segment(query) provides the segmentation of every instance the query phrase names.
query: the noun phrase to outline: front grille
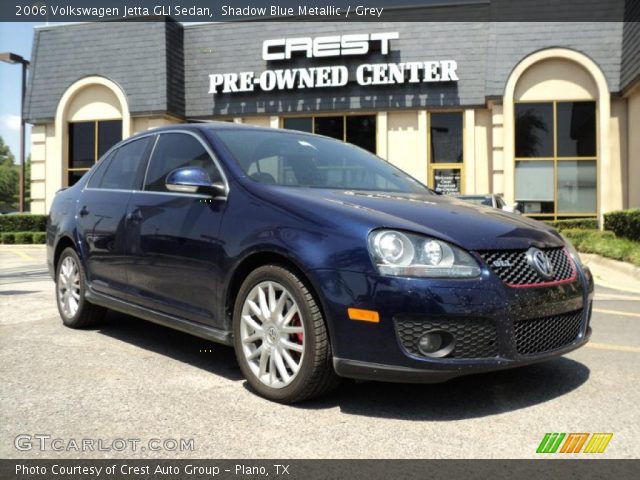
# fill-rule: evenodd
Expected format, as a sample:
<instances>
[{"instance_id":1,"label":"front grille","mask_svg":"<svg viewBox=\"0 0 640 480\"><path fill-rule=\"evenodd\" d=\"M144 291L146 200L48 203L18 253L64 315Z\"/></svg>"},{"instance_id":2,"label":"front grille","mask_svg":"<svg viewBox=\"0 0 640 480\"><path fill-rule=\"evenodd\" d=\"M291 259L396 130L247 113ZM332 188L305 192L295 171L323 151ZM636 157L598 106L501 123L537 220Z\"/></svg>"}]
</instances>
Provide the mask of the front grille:
<instances>
[{"instance_id":1,"label":"front grille","mask_svg":"<svg viewBox=\"0 0 640 480\"><path fill-rule=\"evenodd\" d=\"M483 251L477 252L496 275L505 283L512 286L525 285L541 285L546 283L570 280L575 277L575 272L572 261L569 256L563 248L543 249L543 251L549 259L553 268L554 274L553 278L547 280L540 276L528 262L526 256L526 250Z\"/></svg>"},{"instance_id":2,"label":"front grille","mask_svg":"<svg viewBox=\"0 0 640 480\"><path fill-rule=\"evenodd\" d=\"M521 355L529 355L542 353L558 349L571 343L576 340L580 332L582 316L582 309L564 314L527 320L515 321L514 326L515 339L517 351Z\"/></svg>"},{"instance_id":3,"label":"front grille","mask_svg":"<svg viewBox=\"0 0 640 480\"><path fill-rule=\"evenodd\" d=\"M462 319L454 321L446 320L435 320L403 319L395 319L396 332L404 349L412 355L423 356L418 350L418 342L421 336L430 331L441 330L449 332L455 339L455 346L448 358L488 358L497 356L496 328L492 321L484 319Z\"/></svg>"}]
</instances>

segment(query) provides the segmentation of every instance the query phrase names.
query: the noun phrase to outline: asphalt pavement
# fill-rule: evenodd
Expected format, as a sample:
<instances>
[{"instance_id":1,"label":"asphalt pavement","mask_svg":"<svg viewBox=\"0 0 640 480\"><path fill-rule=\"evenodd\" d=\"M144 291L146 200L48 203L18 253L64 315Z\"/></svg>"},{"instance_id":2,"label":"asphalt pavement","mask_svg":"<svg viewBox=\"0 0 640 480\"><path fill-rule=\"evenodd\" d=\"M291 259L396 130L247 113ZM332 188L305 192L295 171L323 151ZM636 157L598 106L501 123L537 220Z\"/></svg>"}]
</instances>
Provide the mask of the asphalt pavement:
<instances>
[{"instance_id":1,"label":"asphalt pavement","mask_svg":"<svg viewBox=\"0 0 640 480\"><path fill-rule=\"evenodd\" d=\"M444 458L533 458L545 432L614 433L601 458L640 458L640 293L634 289L596 287L592 340L588 345L561 358L514 370L464 377L437 385L404 385L347 381L326 397L297 406L285 406L269 402L251 393L241 376L232 349L113 312L101 328L90 330L70 330L60 323L54 300L54 285L45 268L43 246L0 246L0 458Z\"/></svg>"}]
</instances>

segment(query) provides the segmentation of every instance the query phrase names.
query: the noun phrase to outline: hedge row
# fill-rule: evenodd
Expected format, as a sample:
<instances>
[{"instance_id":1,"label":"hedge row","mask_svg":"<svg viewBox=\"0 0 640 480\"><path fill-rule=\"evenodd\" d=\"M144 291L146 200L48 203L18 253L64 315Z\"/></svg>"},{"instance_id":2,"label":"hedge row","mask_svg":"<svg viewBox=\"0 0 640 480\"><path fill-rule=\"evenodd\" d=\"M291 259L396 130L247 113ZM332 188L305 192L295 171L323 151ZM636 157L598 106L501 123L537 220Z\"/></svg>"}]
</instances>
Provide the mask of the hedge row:
<instances>
[{"instance_id":1,"label":"hedge row","mask_svg":"<svg viewBox=\"0 0 640 480\"><path fill-rule=\"evenodd\" d=\"M620 238L610 231L605 231L582 229L567 229L562 232L573 244L579 252L597 254L605 257L627 262L640 266L640 242L630 240L626 238Z\"/></svg>"},{"instance_id":2,"label":"hedge row","mask_svg":"<svg viewBox=\"0 0 640 480\"><path fill-rule=\"evenodd\" d=\"M21 232L0 232L0 243L5 244L44 244L46 241L46 232L27 232L23 231Z\"/></svg>"},{"instance_id":3,"label":"hedge row","mask_svg":"<svg viewBox=\"0 0 640 480\"><path fill-rule=\"evenodd\" d=\"M17 214L15 215L0 215L0 232L46 232L46 227L47 215L27 214Z\"/></svg>"},{"instance_id":4,"label":"hedge row","mask_svg":"<svg viewBox=\"0 0 640 480\"><path fill-rule=\"evenodd\" d=\"M598 229L598 223L597 219L593 218L583 218L579 219L570 219L551 221L544 222L547 223L558 230L561 231L568 229Z\"/></svg>"},{"instance_id":5,"label":"hedge row","mask_svg":"<svg viewBox=\"0 0 640 480\"><path fill-rule=\"evenodd\" d=\"M622 211L616 211L604 214L604 229L612 231L619 237L623 237L635 241L640 241L640 209L636 208Z\"/></svg>"}]
</instances>

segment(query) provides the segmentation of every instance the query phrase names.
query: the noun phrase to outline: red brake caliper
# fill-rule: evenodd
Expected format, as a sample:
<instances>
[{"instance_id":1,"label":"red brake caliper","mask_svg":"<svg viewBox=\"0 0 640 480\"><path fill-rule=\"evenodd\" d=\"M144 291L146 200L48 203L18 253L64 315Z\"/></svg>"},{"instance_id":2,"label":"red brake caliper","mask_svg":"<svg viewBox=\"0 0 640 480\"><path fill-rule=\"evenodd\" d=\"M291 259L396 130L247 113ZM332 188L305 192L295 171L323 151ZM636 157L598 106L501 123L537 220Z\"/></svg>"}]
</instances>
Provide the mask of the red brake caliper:
<instances>
[{"instance_id":1,"label":"red brake caliper","mask_svg":"<svg viewBox=\"0 0 640 480\"><path fill-rule=\"evenodd\" d=\"M297 343L301 345L303 344L303 333L298 333L294 334L291 334L291 339L292 341L296 341L297 339ZM296 312L296 314L293 318L290 323L291 326L301 326L299 315Z\"/></svg>"}]
</instances>

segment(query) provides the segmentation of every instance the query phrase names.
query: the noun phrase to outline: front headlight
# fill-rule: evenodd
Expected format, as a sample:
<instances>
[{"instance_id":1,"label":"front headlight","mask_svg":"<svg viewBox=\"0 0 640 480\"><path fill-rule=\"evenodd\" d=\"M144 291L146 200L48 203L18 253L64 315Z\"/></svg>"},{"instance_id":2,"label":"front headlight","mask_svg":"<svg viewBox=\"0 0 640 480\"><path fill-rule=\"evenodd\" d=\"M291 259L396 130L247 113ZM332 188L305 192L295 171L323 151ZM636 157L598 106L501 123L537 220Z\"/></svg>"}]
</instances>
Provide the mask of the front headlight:
<instances>
[{"instance_id":1,"label":"front headlight","mask_svg":"<svg viewBox=\"0 0 640 480\"><path fill-rule=\"evenodd\" d=\"M472 278L480 275L480 267L470 254L459 248L440 240L420 235L405 233L393 230L378 230L371 233L368 240L370 254L380 274L384 275L441 278Z\"/></svg>"},{"instance_id":2,"label":"front headlight","mask_svg":"<svg viewBox=\"0 0 640 480\"><path fill-rule=\"evenodd\" d=\"M582 263L579 254L575 248L572 243L568 238L561 234L560 235L565 243L565 247L574 261L577 265L582 266Z\"/></svg>"}]
</instances>

